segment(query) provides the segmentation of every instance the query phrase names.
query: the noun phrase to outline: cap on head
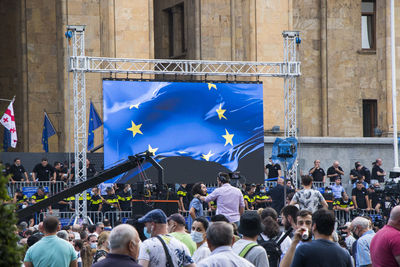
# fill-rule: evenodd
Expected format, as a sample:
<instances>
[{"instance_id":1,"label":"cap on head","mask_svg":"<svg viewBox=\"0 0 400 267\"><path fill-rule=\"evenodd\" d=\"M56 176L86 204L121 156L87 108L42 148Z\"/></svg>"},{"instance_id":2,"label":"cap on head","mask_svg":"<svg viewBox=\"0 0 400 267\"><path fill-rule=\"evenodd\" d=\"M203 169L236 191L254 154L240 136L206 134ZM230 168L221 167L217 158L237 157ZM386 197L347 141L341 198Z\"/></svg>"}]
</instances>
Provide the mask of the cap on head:
<instances>
[{"instance_id":1,"label":"cap on head","mask_svg":"<svg viewBox=\"0 0 400 267\"><path fill-rule=\"evenodd\" d=\"M164 212L160 209L155 209L149 212L138 220L139 223L143 223L152 222L156 223L165 224L167 223L167 217Z\"/></svg>"}]
</instances>

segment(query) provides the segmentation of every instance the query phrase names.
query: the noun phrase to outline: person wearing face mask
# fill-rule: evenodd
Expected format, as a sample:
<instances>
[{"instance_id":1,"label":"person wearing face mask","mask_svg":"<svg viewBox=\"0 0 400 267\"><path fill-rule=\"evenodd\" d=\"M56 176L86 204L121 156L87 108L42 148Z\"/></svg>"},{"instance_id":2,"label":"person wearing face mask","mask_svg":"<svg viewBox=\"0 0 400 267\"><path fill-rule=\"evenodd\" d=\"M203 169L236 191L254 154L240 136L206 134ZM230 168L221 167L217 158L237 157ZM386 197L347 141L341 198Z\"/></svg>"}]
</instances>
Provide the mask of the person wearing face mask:
<instances>
[{"instance_id":1,"label":"person wearing face mask","mask_svg":"<svg viewBox=\"0 0 400 267\"><path fill-rule=\"evenodd\" d=\"M164 212L160 209L154 209L139 219L137 223L145 223L145 232L149 233L151 237L147 239L141 244L138 259L139 264L144 267L161 266L180 266L187 267L185 266L193 267L195 266L190 254L188 247L174 237L168 234L167 223L167 218Z\"/></svg>"},{"instance_id":2,"label":"person wearing face mask","mask_svg":"<svg viewBox=\"0 0 400 267\"><path fill-rule=\"evenodd\" d=\"M118 266L135 267L141 267L136 261L138 257L139 253L140 241L139 236L135 228L128 224L121 224L114 228L111 232L109 238L110 253L108 253L105 259L91 266L95 267Z\"/></svg>"},{"instance_id":3,"label":"person wearing face mask","mask_svg":"<svg viewBox=\"0 0 400 267\"><path fill-rule=\"evenodd\" d=\"M206 232L208 228L209 224L208 220L206 218L202 217L197 217L194 221L191 228L191 234L190 234L192 239L196 244L197 248L193 254L192 259L193 259L195 263L197 263L203 259L208 257L211 253L211 252L206 241Z\"/></svg>"},{"instance_id":4,"label":"person wearing face mask","mask_svg":"<svg viewBox=\"0 0 400 267\"><path fill-rule=\"evenodd\" d=\"M372 266L372 263L370 255L370 248L371 242L375 234L375 233L371 228L371 222L367 218L361 217L356 217L351 224L351 228L353 235L357 240L353 244L352 250L355 261L355 267L364 266L368 266L368 265Z\"/></svg>"},{"instance_id":5,"label":"person wearing face mask","mask_svg":"<svg viewBox=\"0 0 400 267\"><path fill-rule=\"evenodd\" d=\"M105 259L105 258L109 251L109 238L110 232L106 231L103 231L98 237L97 250L93 258L93 264Z\"/></svg>"},{"instance_id":6,"label":"person wearing face mask","mask_svg":"<svg viewBox=\"0 0 400 267\"><path fill-rule=\"evenodd\" d=\"M192 239L190 235L191 234L186 233L185 224L186 224L185 219L183 216L178 213L174 213L176 214L173 214L167 219L168 229L169 234L174 237L180 241L188 247L190 252L190 255L194 255L193 254L196 249L196 245Z\"/></svg>"},{"instance_id":7,"label":"person wearing face mask","mask_svg":"<svg viewBox=\"0 0 400 267\"><path fill-rule=\"evenodd\" d=\"M269 202L271 202L271 198L268 196L264 185L260 185L259 187L259 191L260 192L256 193L256 209L262 208L266 208L267 207Z\"/></svg>"}]
</instances>

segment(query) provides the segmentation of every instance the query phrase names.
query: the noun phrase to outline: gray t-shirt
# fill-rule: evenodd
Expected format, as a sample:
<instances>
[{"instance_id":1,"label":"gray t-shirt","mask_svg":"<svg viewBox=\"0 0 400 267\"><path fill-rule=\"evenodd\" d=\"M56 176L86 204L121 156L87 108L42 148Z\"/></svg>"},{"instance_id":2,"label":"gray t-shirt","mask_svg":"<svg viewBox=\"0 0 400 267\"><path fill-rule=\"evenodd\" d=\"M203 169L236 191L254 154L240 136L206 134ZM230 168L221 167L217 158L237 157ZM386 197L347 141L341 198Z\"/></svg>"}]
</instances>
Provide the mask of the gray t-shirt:
<instances>
[{"instance_id":1,"label":"gray t-shirt","mask_svg":"<svg viewBox=\"0 0 400 267\"><path fill-rule=\"evenodd\" d=\"M308 210L312 212L313 213L318 210L318 206L324 199L324 198L320 192L316 190L312 189L304 189L295 193L295 194L291 200L299 204L300 211L301 210Z\"/></svg>"},{"instance_id":2,"label":"gray t-shirt","mask_svg":"<svg viewBox=\"0 0 400 267\"><path fill-rule=\"evenodd\" d=\"M264 248L260 246L256 246L251 249L247 254L245 258L247 260L253 264L257 267L269 267L269 263L267 254ZM239 240L233 244L232 249L235 253L239 255L242 250L249 244L252 243L256 243L256 242L240 239L242 240Z\"/></svg>"}]
</instances>

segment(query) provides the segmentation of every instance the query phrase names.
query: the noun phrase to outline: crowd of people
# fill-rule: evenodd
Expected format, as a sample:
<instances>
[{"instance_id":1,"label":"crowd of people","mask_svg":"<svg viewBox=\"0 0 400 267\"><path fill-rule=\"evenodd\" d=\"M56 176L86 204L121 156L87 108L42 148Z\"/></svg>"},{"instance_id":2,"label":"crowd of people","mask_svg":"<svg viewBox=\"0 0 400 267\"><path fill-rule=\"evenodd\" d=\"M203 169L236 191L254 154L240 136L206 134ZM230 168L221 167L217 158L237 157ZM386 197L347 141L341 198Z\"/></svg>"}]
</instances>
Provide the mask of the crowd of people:
<instances>
[{"instance_id":1,"label":"crowd of people","mask_svg":"<svg viewBox=\"0 0 400 267\"><path fill-rule=\"evenodd\" d=\"M92 225L83 224L62 227L56 217L48 216L38 226L30 227L24 222L19 224L20 245L28 247L23 262L26 266L110 266L115 263L124 266L275 266L367 266L400 266L399 238L400 234L400 205L392 209L387 224L381 229L375 227L370 217L359 216L339 227L334 214L319 191L312 188L313 176L306 175L302 177L303 189L295 192L289 204L284 206L278 211L271 207L246 210L245 198L241 190L231 185L229 175L221 172L217 177L218 187L208 195L204 184L193 185L193 198L189 204L189 210L194 210L190 227L182 215L178 213L167 216L161 209L154 209L143 215L135 214L133 219L124 224L112 227L108 220ZM210 218L204 217L196 207L206 205L211 202L217 202L215 215Z\"/></svg>"}]
</instances>

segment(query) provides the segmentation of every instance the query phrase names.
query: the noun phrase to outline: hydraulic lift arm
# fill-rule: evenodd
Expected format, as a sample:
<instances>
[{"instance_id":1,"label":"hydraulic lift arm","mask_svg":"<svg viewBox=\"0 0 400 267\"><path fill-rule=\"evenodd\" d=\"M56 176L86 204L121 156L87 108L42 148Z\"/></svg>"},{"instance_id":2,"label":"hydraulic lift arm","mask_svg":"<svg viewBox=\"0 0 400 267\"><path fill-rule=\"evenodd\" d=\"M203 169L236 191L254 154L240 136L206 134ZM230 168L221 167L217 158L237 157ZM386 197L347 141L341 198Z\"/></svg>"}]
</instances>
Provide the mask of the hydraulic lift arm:
<instances>
[{"instance_id":1,"label":"hydraulic lift arm","mask_svg":"<svg viewBox=\"0 0 400 267\"><path fill-rule=\"evenodd\" d=\"M17 211L18 218L23 218L27 216L31 215L47 207L64 199L82 192L114 177L132 169L136 167L140 164L147 160L156 167L159 171L159 182L163 182L163 170L161 166L151 157L152 154L147 151L146 152L138 154L134 156L129 156L126 161L99 173L92 178L74 186L59 193L41 201L33 205L23 209Z\"/></svg>"}]
</instances>

